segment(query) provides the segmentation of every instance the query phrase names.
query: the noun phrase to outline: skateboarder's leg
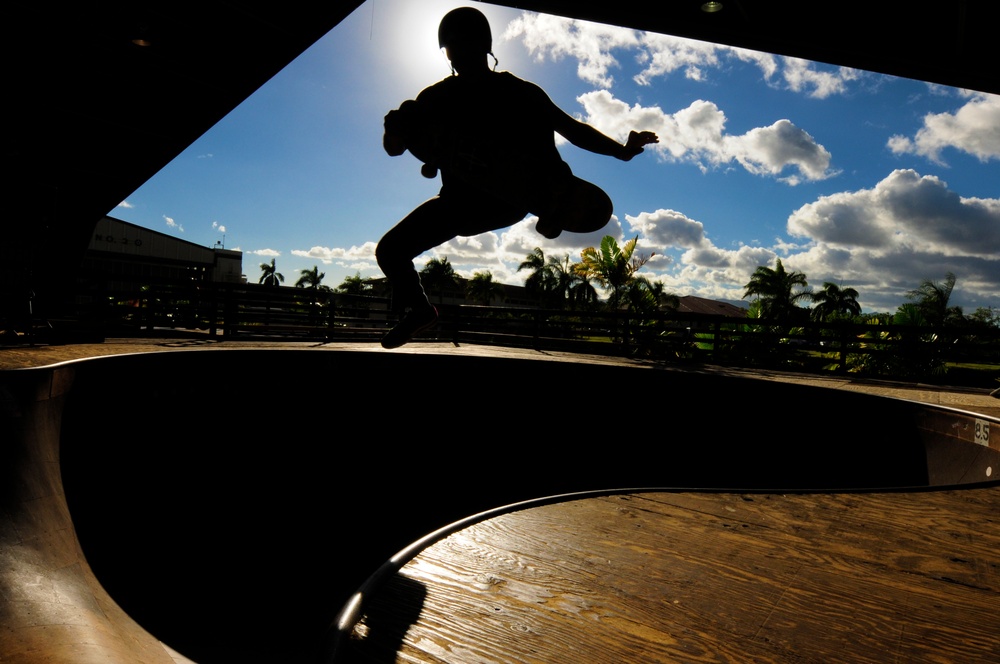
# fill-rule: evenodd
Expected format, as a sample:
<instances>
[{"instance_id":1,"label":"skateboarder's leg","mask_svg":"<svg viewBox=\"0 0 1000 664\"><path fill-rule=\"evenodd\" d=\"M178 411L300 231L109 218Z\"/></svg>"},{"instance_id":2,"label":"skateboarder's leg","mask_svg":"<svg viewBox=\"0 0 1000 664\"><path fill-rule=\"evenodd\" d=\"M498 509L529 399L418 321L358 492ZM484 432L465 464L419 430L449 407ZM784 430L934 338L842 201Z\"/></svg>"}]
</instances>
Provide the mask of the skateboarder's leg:
<instances>
[{"instance_id":1,"label":"skateboarder's leg","mask_svg":"<svg viewBox=\"0 0 1000 664\"><path fill-rule=\"evenodd\" d=\"M412 260L421 254L458 236L471 236L508 227L523 218L526 212L480 192L446 186L440 195L425 201L385 234L376 247L376 258L381 269L393 286L393 299L402 307L426 304L427 300Z\"/></svg>"},{"instance_id":2,"label":"skateboarder's leg","mask_svg":"<svg viewBox=\"0 0 1000 664\"><path fill-rule=\"evenodd\" d=\"M376 246L376 258L380 268L392 286L392 295L395 308L402 310L416 306L425 307L430 306L412 261L415 257L455 236L448 222L451 207L439 197L434 197L420 205L385 234Z\"/></svg>"},{"instance_id":3,"label":"skateboarder's leg","mask_svg":"<svg viewBox=\"0 0 1000 664\"><path fill-rule=\"evenodd\" d=\"M416 332L433 324L437 317L436 309L428 301L413 263L417 256L460 235L469 236L509 226L522 218L526 213L511 209L502 203L492 204L477 193L466 195L462 194L436 196L420 205L383 236L376 248L376 257L380 267L392 286L394 308L402 312L409 311L395 328L383 338L383 346L389 348L404 344Z\"/></svg>"}]
</instances>

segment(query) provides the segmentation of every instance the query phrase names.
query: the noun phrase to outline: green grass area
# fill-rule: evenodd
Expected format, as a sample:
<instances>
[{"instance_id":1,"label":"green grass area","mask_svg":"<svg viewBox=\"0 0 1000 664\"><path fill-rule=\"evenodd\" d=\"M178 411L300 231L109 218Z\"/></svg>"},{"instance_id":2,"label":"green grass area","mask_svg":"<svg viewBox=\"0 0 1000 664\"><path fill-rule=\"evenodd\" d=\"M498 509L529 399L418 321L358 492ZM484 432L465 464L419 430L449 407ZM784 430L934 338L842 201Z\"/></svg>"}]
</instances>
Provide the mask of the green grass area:
<instances>
[{"instance_id":1,"label":"green grass area","mask_svg":"<svg viewBox=\"0 0 1000 664\"><path fill-rule=\"evenodd\" d=\"M942 384L957 385L969 387L996 388L1000 387L1000 364L952 363L946 363L947 372L934 382Z\"/></svg>"}]
</instances>

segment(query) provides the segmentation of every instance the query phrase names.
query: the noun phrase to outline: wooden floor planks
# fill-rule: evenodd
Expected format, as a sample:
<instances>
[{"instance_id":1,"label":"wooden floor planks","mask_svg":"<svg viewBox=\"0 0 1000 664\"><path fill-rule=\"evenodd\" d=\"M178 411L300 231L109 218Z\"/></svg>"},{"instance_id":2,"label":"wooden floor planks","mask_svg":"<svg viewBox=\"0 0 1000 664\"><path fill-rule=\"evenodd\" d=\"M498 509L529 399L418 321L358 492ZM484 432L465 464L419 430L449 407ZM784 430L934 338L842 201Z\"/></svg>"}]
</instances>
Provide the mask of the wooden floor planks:
<instances>
[{"instance_id":1,"label":"wooden floor planks","mask_svg":"<svg viewBox=\"0 0 1000 664\"><path fill-rule=\"evenodd\" d=\"M646 493L598 497L526 509L476 524L425 549L372 597L351 652L356 661L389 661L408 662L776 662L932 662L965 663L1000 662L1000 488L979 488L960 491L836 494Z\"/></svg>"}]
</instances>

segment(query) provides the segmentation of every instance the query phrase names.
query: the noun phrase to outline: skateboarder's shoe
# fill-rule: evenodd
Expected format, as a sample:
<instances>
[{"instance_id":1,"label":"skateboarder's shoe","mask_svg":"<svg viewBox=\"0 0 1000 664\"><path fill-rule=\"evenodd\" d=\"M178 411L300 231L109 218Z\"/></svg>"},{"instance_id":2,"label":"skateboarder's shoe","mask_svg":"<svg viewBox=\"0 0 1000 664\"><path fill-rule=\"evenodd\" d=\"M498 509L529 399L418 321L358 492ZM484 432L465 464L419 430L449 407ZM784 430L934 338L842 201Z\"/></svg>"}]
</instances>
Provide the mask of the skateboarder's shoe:
<instances>
[{"instance_id":1,"label":"skateboarder's shoe","mask_svg":"<svg viewBox=\"0 0 1000 664\"><path fill-rule=\"evenodd\" d=\"M388 349L397 348L407 343L418 333L431 327L437 322L439 314L436 308L430 305L425 305L411 310L405 314L398 324L386 333L381 340L382 347Z\"/></svg>"}]
</instances>

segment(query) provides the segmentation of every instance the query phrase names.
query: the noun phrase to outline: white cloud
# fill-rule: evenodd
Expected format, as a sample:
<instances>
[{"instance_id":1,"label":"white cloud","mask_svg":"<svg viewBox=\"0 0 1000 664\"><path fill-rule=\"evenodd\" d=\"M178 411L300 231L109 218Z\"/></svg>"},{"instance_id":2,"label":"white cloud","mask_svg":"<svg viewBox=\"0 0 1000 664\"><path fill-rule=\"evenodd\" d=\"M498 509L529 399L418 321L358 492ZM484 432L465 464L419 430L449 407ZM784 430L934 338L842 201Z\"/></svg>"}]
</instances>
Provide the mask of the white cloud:
<instances>
[{"instance_id":1,"label":"white cloud","mask_svg":"<svg viewBox=\"0 0 1000 664\"><path fill-rule=\"evenodd\" d=\"M680 295L696 294L702 297L730 300L742 299L744 287L754 269L759 265L772 263L777 253L772 249L742 245L735 249L719 248L706 236L703 223L674 210L661 209L626 217L633 233L640 233L640 245L648 251L655 252L662 260L647 263L647 277L662 281L668 289Z\"/></svg>"},{"instance_id":2,"label":"white cloud","mask_svg":"<svg viewBox=\"0 0 1000 664\"><path fill-rule=\"evenodd\" d=\"M128 209L133 209L133 205L127 201L122 201L115 207L118 207Z\"/></svg>"},{"instance_id":3,"label":"white cloud","mask_svg":"<svg viewBox=\"0 0 1000 664\"><path fill-rule=\"evenodd\" d=\"M984 162L994 159L1000 159L1000 96L981 94L976 94L954 113L933 113L925 116L923 126L912 139L898 134L888 140L888 147L896 154L917 154L937 163L942 163L941 152L947 148L952 148L969 154Z\"/></svg>"},{"instance_id":4,"label":"white cloud","mask_svg":"<svg viewBox=\"0 0 1000 664\"><path fill-rule=\"evenodd\" d=\"M797 58L783 57L782 76L789 89L796 92L805 92L811 97L821 99L837 94L841 94L847 91L849 83L860 78L862 73L858 70L846 67L840 67L829 70L818 70L815 63Z\"/></svg>"},{"instance_id":5,"label":"white cloud","mask_svg":"<svg viewBox=\"0 0 1000 664\"><path fill-rule=\"evenodd\" d=\"M830 177L831 154L811 136L788 120L780 120L768 127L755 128L742 135L725 134L726 116L713 102L699 100L669 116L657 107L630 106L605 90L587 92L578 99L586 111L584 120L606 134L623 141L632 128L656 131L661 141L647 148L666 158L694 163L704 168L737 162L752 174L778 177L788 169L796 170L799 175L783 178L789 184L796 184L801 177L815 181Z\"/></svg>"},{"instance_id":6,"label":"white cloud","mask_svg":"<svg viewBox=\"0 0 1000 664\"><path fill-rule=\"evenodd\" d=\"M626 216L631 228L641 234L645 240L658 247L675 247L688 249L703 247L708 242L701 222L690 219L683 214L674 210L661 209L654 212L648 213L644 212L634 217Z\"/></svg>"},{"instance_id":7,"label":"white cloud","mask_svg":"<svg viewBox=\"0 0 1000 664\"><path fill-rule=\"evenodd\" d=\"M547 57L557 61L565 57L570 57L578 60L578 76L583 80L602 87L610 87L614 81L609 71L619 67L619 63L610 51L617 49L633 48L639 45L639 33L629 29L538 14L524 13L508 25L502 36L506 40L520 39L531 55L541 61Z\"/></svg>"},{"instance_id":8,"label":"white cloud","mask_svg":"<svg viewBox=\"0 0 1000 664\"><path fill-rule=\"evenodd\" d=\"M219 224L219 222L213 220L212 225L212 229L218 231L222 233L226 233L226 227L223 225Z\"/></svg>"},{"instance_id":9,"label":"white cloud","mask_svg":"<svg viewBox=\"0 0 1000 664\"><path fill-rule=\"evenodd\" d=\"M830 176L829 170L831 154L821 145L815 142L812 136L786 119L782 119L767 127L755 128L743 135L727 138L727 151L751 173L777 175L790 166L794 167L809 180L821 180ZM795 184L796 180L789 179L790 184Z\"/></svg>"},{"instance_id":10,"label":"white cloud","mask_svg":"<svg viewBox=\"0 0 1000 664\"><path fill-rule=\"evenodd\" d=\"M788 221L788 230L793 236L807 239L808 249L798 255L803 272L827 279L836 275L852 281L852 285L888 307L893 300L898 305L907 291L927 279L941 279L949 270L959 277L958 290L983 301L993 301L1000 290L1000 199L966 198L949 189L946 183L933 176L922 176L911 170L898 170L891 173L873 188L825 196L794 211Z\"/></svg>"},{"instance_id":11,"label":"white cloud","mask_svg":"<svg viewBox=\"0 0 1000 664\"><path fill-rule=\"evenodd\" d=\"M714 68L719 66L721 48L709 43L652 33L642 34L639 44L642 48L637 56L638 63L645 65L644 69L633 78L639 85L649 85L654 78L665 76L682 69L685 77L694 80L703 80L705 68Z\"/></svg>"},{"instance_id":12,"label":"white cloud","mask_svg":"<svg viewBox=\"0 0 1000 664\"><path fill-rule=\"evenodd\" d=\"M906 293L925 280L940 280L950 271L958 276L955 298L994 304L1000 288L1000 199L963 198L939 179L903 169L889 174L873 188L824 196L796 210L788 219L788 232L800 241L796 243L776 238L769 247L741 245L733 249L718 247L708 237L703 224L677 211L663 209L626 217L632 231L639 233L644 248L675 259L647 263L647 277L659 279L676 292L720 299L741 299L745 285L758 265L772 265L779 256L787 269L803 272L815 288L827 280L859 289L865 310L892 311L906 300Z\"/></svg>"},{"instance_id":13,"label":"white cloud","mask_svg":"<svg viewBox=\"0 0 1000 664\"><path fill-rule=\"evenodd\" d=\"M789 218L788 229L795 236L805 236L834 246L878 248L885 251L895 248L953 256L977 256L994 259L1000 255L1000 199L963 198L949 189L944 181L932 176L922 176L911 170L896 170L871 189L826 196L795 211Z\"/></svg>"},{"instance_id":14,"label":"white cloud","mask_svg":"<svg viewBox=\"0 0 1000 664\"><path fill-rule=\"evenodd\" d=\"M375 264L375 242L369 241L360 246L353 246L347 249L341 248L331 248L319 246L315 246L307 250L292 250L291 254L298 257L319 261L325 264L335 263L344 267L359 265L371 266Z\"/></svg>"},{"instance_id":15,"label":"white cloud","mask_svg":"<svg viewBox=\"0 0 1000 664\"><path fill-rule=\"evenodd\" d=\"M779 60L773 55L767 53L740 48L732 47L719 47L725 49L740 61L751 63L761 70L765 80L771 80L779 70Z\"/></svg>"},{"instance_id":16,"label":"white cloud","mask_svg":"<svg viewBox=\"0 0 1000 664\"><path fill-rule=\"evenodd\" d=\"M829 67L799 59L786 57L778 58L770 54L655 33L645 33L627 29L552 16L539 15L526 12L509 24L502 37L508 40L519 39L537 60L571 58L578 60L578 76L583 80L603 88L610 88L615 81L610 71L619 68L619 61L612 51L624 55L631 51L635 60L645 68L633 78L639 85L650 85L654 79L668 76L679 71L690 80L706 80L711 70L723 68L733 59L755 65L767 81L781 80L789 90L817 98L824 98L847 91L850 83L862 77L862 72L847 67Z\"/></svg>"},{"instance_id":17,"label":"white cloud","mask_svg":"<svg viewBox=\"0 0 1000 664\"><path fill-rule=\"evenodd\" d=\"M250 254L259 256L276 258L282 254L279 251L268 248L245 252Z\"/></svg>"},{"instance_id":18,"label":"white cloud","mask_svg":"<svg viewBox=\"0 0 1000 664\"><path fill-rule=\"evenodd\" d=\"M163 218L168 228L176 230L183 233L185 229L172 218L168 216L164 215Z\"/></svg>"}]
</instances>

